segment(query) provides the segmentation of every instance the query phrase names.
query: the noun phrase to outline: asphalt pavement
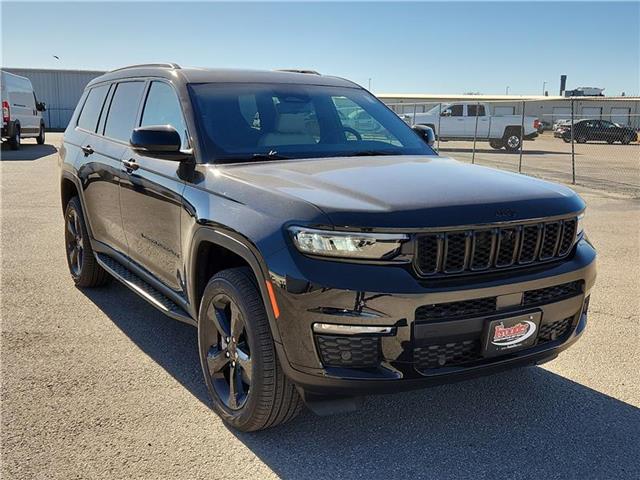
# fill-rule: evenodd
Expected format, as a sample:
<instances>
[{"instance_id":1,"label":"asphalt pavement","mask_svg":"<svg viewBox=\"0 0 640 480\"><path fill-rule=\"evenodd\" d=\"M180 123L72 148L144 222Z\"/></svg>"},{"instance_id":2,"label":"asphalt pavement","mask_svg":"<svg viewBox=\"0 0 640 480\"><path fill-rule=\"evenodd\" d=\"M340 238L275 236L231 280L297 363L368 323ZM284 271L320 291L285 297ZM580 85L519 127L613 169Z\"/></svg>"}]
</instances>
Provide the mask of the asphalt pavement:
<instances>
[{"instance_id":1,"label":"asphalt pavement","mask_svg":"<svg viewBox=\"0 0 640 480\"><path fill-rule=\"evenodd\" d=\"M117 282L103 289L81 290L74 287L65 262L56 149L61 134L48 134L48 145L25 144L19 153L2 149L1 176L1 414L1 475L3 479L205 479L293 479L508 478L513 479L640 478L640 365L638 343L640 336L640 200L599 190L577 189L589 204L585 228L599 251L599 276L591 301L589 326L581 341L551 363L474 380L417 391L368 398L362 410L348 415L319 417L307 412L283 427L251 434L239 434L228 429L210 409L197 357L195 328L168 319Z\"/></svg>"}]
</instances>

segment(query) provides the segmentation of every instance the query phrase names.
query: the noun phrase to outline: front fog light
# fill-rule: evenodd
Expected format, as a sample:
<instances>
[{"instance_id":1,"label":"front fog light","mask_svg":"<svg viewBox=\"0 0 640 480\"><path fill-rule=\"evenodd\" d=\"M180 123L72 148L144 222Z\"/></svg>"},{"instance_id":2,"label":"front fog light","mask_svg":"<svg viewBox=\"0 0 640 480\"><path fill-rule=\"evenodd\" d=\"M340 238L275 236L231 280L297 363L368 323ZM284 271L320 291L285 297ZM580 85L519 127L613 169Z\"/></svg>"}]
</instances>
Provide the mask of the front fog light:
<instances>
[{"instance_id":1,"label":"front fog light","mask_svg":"<svg viewBox=\"0 0 640 480\"><path fill-rule=\"evenodd\" d=\"M328 231L295 227L291 227L289 231L298 250L307 254L333 257L363 259L389 259L397 254L403 242L409 239L408 235L398 234L383 234L348 232Z\"/></svg>"}]
</instances>

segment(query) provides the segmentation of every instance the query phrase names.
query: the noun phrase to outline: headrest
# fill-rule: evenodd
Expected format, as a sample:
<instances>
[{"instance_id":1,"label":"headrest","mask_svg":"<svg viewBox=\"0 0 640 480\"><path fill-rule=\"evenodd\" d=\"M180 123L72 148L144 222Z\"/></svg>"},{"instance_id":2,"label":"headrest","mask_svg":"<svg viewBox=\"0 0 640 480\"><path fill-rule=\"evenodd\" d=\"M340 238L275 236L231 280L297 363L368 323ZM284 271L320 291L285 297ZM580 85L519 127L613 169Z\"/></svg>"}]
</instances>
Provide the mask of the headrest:
<instances>
[{"instance_id":1,"label":"headrest","mask_svg":"<svg viewBox=\"0 0 640 480\"><path fill-rule=\"evenodd\" d=\"M307 133L305 123L305 114L295 113L283 113L279 115L277 122L276 127L277 132L282 133Z\"/></svg>"}]
</instances>

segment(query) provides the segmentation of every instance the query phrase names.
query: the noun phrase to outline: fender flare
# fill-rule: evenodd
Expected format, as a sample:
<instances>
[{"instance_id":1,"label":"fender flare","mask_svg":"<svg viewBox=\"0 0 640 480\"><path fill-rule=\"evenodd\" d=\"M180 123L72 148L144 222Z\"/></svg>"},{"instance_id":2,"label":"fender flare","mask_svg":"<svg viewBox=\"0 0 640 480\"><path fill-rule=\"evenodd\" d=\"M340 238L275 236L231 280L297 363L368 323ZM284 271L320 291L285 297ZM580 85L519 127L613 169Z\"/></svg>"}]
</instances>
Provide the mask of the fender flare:
<instances>
[{"instance_id":1,"label":"fender flare","mask_svg":"<svg viewBox=\"0 0 640 480\"><path fill-rule=\"evenodd\" d=\"M74 175L68 171L63 170L61 173L60 182L60 188L62 188L62 182L65 180L71 181L75 186L78 196L82 210L83 216L85 221L85 225L89 234L89 239L92 244L92 248L94 245L94 238L92 232L91 224L91 220L87 213L84 200L83 194L83 190L79 179ZM64 209L63 211L63 217L64 215Z\"/></svg>"},{"instance_id":2,"label":"fender flare","mask_svg":"<svg viewBox=\"0 0 640 480\"><path fill-rule=\"evenodd\" d=\"M195 289L196 281L195 275L197 263L197 253L200 245L204 240L229 250L246 261L255 275L268 319L274 341L281 344L281 340L274 311L269 299L269 293L267 289L267 283L270 279L267 266L257 248L247 239L236 233L213 227L201 226L193 235L189 252L188 266L189 270L188 277L188 297L192 302L196 320L199 312L195 310L196 293Z\"/></svg>"}]
</instances>

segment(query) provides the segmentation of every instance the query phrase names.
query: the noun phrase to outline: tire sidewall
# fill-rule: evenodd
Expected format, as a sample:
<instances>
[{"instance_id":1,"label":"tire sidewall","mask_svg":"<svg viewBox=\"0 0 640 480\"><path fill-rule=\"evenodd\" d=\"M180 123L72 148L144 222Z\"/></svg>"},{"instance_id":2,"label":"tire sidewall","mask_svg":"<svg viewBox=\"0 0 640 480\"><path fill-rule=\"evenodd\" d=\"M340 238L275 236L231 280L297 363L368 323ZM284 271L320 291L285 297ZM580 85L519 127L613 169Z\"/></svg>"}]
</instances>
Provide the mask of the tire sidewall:
<instances>
[{"instance_id":1,"label":"tire sidewall","mask_svg":"<svg viewBox=\"0 0 640 480\"><path fill-rule=\"evenodd\" d=\"M259 402L259 393L264 386L264 377L259 373L264 371L264 360L262 352L259 347L261 343L257 333L257 327L255 320L247 309L247 305L243 298L247 293L242 294L236 285L224 277L215 275L206 287L201 303L198 316L198 349L201 366L214 411L226 422L238 428L252 421ZM206 366L207 346L202 343L202 331L201 324L207 320L206 314L211 302L220 293L226 293L238 306L243 318L251 356L253 372L250 388L245 405L238 410L230 410L218 396L214 388ZM256 295L259 295L258 289L254 287ZM266 313L263 308L263 313L266 319Z\"/></svg>"},{"instance_id":2,"label":"tire sidewall","mask_svg":"<svg viewBox=\"0 0 640 480\"><path fill-rule=\"evenodd\" d=\"M69 256L66 234L66 227L71 211L74 210L79 217L82 231L83 241L85 245L88 240L86 234L86 229L84 223L84 218L76 196L69 201L65 210L64 220L65 236L65 255L70 274L77 285L81 281L83 273L85 269L87 248L84 248L81 268L78 277L73 272L73 271Z\"/></svg>"}]
</instances>

